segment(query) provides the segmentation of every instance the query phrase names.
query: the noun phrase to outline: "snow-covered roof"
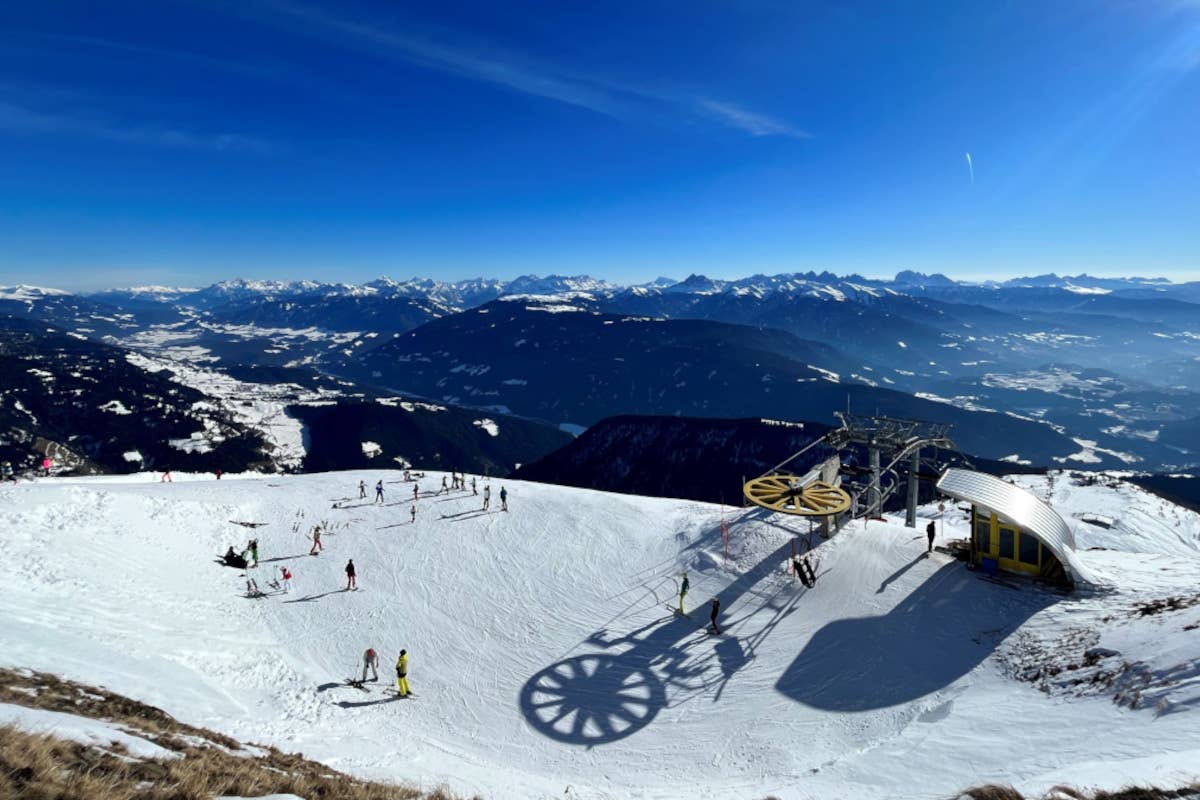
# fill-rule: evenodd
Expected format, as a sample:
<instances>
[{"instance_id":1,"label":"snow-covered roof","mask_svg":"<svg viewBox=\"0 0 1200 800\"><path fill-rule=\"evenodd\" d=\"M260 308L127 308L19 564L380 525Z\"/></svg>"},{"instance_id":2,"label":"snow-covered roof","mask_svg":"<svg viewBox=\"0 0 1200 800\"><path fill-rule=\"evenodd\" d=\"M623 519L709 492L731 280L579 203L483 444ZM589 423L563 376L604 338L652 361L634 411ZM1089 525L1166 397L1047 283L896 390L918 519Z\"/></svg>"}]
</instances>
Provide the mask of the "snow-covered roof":
<instances>
[{"instance_id":1,"label":"snow-covered roof","mask_svg":"<svg viewBox=\"0 0 1200 800\"><path fill-rule=\"evenodd\" d=\"M949 468L937 483L938 490L944 494L994 512L1036 536L1058 559L1075 582L1096 583L1088 569L1076 558L1074 533L1062 516L1049 505L1028 491L989 474L958 468Z\"/></svg>"}]
</instances>

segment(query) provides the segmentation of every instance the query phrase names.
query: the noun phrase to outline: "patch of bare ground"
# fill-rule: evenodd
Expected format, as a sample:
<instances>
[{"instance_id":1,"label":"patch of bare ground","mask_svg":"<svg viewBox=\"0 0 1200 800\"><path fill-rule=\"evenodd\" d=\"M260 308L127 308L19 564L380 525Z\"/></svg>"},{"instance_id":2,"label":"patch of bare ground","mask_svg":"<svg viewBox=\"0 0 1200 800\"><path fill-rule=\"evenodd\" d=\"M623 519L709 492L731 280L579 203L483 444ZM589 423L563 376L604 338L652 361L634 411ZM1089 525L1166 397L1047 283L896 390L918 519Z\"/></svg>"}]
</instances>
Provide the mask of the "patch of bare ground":
<instances>
[{"instance_id":1,"label":"patch of bare ground","mask_svg":"<svg viewBox=\"0 0 1200 800\"><path fill-rule=\"evenodd\" d=\"M1084 791L1073 787L1063 786L1055 786L1036 800L1185 800L1200 798L1200 782L1174 789L1129 786L1115 791ZM1035 800L1021 793L1010 786L989 784L971 788L961 793L955 800Z\"/></svg>"},{"instance_id":2,"label":"patch of bare ground","mask_svg":"<svg viewBox=\"0 0 1200 800\"><path fill-rule=\"evenodd\" d=\"M310 800L329 798L356 800L455 800L444 788L427 792L412 787L360 780L295 754L285 753L271 746L244 745L223 734L183 723L159 709L100 688L67 681L53 675L26 670L0 669L0 702L53 711L114 723L132 735L142 737L181 756L167 759L135 758L117 743L99 747L21 731L12 726L0 727L0 800L71 800L75 798L105 798L109 800L206 800L227 795L253 797L275 794L292 794Z\"/></svg>"}]
</instances>

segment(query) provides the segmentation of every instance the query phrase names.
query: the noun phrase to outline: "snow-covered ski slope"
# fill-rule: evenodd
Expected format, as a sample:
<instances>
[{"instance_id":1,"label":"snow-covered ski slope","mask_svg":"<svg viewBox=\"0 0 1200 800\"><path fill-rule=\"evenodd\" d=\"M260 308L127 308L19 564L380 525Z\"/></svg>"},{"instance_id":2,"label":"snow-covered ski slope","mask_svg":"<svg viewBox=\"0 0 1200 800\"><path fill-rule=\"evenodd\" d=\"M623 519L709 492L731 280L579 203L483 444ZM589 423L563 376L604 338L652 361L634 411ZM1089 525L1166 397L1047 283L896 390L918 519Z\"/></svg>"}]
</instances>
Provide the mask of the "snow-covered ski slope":
<instances>
[{"instance_id":1,"label":"snow-covered ski slope","mask_svg":"<svg viewBox=\"0 0 1200 800\"><path fill-rule=\"evenodd\" d=\"M1200 518L1132 487L1076 486L1060 475L1052 491L1064 514L1101 513L1118 521L1108 530L1075 520L1083 560L1111 584L1107 591L1074 596L982 580L943 554L924 555L924 534L893 523L855 524L817 549L817 586L808 591L784 571L794 533L808 528L802 520L730 508L730 559L724 561L718 506L505 481L512 512L499 512L499 481L492 481L492 513L467 491L433 497L441 472L423 478L416 522L409 524L411 489L396 472L344 473L159 483L156 476L48 480L1 489L0 662L55 672L148 701L191 723L298 751L362 776L410 781L490 797L928 798L949 796L978 781L1007 781L1032 791L1063 781L1111 787L1133 780L1169 786L1200 771L1200 605L1144 614L1139 604L1167 597L1195 597L1200 576ZM249 571L263 590L273 569L287 564L295 575L291 594L249 599L240 572L214 563L217 554L258 537L263 565ZM367 646L381 651L382 680L362 691L341 683L359 670ZM385 695L401 647L408 649L413 700ZM678 574L690 570L689 619L672 614ZM721 596L723 637L705 636L706 603ZM357 500L359 480L385 480L386 504ZM323 554L310 558L304 531L326 522ZM966 534L962 514L950 508L943 537ZM356 563L360 590L343 593L346 559ZM1045 497L1045 478L1021 478ZM230 521L266 523L252 530Z\"/></svg>"}]
</instances>

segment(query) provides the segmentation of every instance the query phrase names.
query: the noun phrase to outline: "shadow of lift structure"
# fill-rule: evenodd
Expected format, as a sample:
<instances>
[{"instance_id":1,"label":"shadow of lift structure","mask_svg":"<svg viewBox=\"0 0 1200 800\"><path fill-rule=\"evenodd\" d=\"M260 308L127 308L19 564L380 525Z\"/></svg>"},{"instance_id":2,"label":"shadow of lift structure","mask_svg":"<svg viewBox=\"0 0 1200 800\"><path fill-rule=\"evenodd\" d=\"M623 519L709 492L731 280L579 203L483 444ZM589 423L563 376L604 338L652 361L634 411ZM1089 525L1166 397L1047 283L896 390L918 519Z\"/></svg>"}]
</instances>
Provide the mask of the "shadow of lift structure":
<instances>
[{"instance_id":1,"label":"shadow of lift structure","mask_svg":"<svg viewBox=\"0 0 1200 800\"><path fill-rule=\"evenodd\" d=\"M796 536L721 592L723 609L745 611L744 597L755 594L762 601L740 620L726 621L726 627L736 626L766 608L772 612L765 625L743 639L723 635L707 653L696 652L708 633L691 618L673 613L620 636L602 628L584 641L603 650L567 657L537 672L522 687L518 703L529 724L542 735L563 743L589 747L619 741L646 727L668 703L667 688L682 690L682 703L713 689L717 699L732 676L753 658L754 650L784 618L794 612L803 593L777 587L774 592L756 593L753 589L787 557L796 558L800 532L792 531ZM917 480L930 477L920 472L922 447L953 447L945 425L886 417L855 417L839 413L843 424L744 486L744 497L758 508L748 513L766 517L775 512L821 520L821 535L827 539L845 519L879 515L887 498L901 483L901 471L908 471L908 527L915 527ZM931 653L910 640L926 631L911 622L928 614L925 626L934 626L948 576L945 567L912 596L886 616L837 622L823 628L780 680L776 689L796 701L826 708L797 673L812 668L818 684L826 687L829 708L883 707L936 690L979 663L987 652L984 648L963 652L962 658L922 660ZM887 639L901 621L908 634L908 645L878 648L872 663L880 669L913 668L921 674L907 691L874 692L874 700L861 700L861 693L872 694L868 675L833 669L823 672L819 667L854 660L841 634L856 633L845 641ZM843 469L839 452L854 446L865 446L870 460L869 483L853 487L854 497L838 486ZM802 477L785 470L788 464L819 444L835 453ZM817 575L810 563L804 586L811 587ZM698 548L717 533L711 531L690 547ZM805 535L801 553L811 548L811 535ZM880 456L886 452L891 462L883 468ZM833 660L813 657L824 650ZM1034 613L1039 605L1031 603L1026 611ZM861 495L867 500L859 514Z\"/></svg>"}]
</instances>

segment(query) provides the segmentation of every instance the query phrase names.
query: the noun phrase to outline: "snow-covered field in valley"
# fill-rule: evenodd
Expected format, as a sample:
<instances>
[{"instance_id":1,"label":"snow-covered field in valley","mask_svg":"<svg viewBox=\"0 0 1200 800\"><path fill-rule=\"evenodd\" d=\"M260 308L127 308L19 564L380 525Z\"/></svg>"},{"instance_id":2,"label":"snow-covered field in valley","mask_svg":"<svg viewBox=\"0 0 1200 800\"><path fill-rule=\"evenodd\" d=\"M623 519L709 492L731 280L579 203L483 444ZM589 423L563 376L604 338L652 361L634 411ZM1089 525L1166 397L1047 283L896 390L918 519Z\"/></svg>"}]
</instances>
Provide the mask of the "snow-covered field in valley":
<instances>
[{"instance_id":1,"label":"snow-covered field in valley","mask_svg":"<svg viewBox=\"0 0 1200 800\"><path fill-rule=\"evenodd\" d=\"M793 539L808 530L805 521L746 509L493 480L490 511L468 490L435 496L442 472L421 478L416 520L410 523L413 487L396 472L374 471L159 483L153 475L47 480L0 489L0 521L6 557L0 563L0 665L34 668L108 688L163 708L183 721L306 754L359 776L407 781L485 797L934 798L989 780L1036 792L1059 782L1114 788L1129 782L1175 785L1200 773L1200 517L1125 484L1081 486L1065 475L1019 479L1058 507L1077 532L1081 559L1107 585L1074 595L982 580L943 553L925 554L924 534L894 523L854 523L815 550L817 582L809 591L785 571ZM268 596L247 598L244 573L214 560L255 536L262 563L248 572ZM379 683L347 687L369 645L383 657ZM413 699L389 694L398 650L408 649ZM941 541L966 535L966 518L951 506L939 523ZM690 572L689 618L673 614L679 575ZM722 636L706 636L707 602L721 597ZM383 479L385 503L358 500L357 485ZM282 565L295 573L289 594L268 587ZM323 553L311 558L308 530L324 525ZM354 559L360 589L345 592L344 565ZM729 558L722 549L721 516L729 522ZM500 485L508 489L510 512L499 511Z\"/></svg>"}]
</instances>

